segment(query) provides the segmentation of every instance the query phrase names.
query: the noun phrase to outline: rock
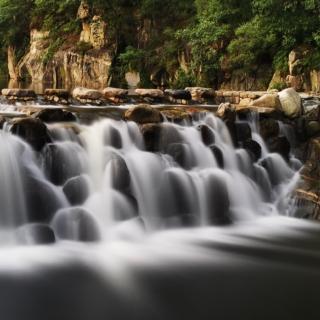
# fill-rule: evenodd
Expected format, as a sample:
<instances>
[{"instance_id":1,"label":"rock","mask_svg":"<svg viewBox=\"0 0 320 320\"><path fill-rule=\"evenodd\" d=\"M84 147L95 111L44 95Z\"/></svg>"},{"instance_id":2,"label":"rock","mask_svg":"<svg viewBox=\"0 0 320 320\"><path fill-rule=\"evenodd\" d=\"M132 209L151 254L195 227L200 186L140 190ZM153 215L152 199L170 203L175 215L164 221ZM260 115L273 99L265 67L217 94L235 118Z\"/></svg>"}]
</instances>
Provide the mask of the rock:
<instances>
[{"instance_id":1,"label":"rock","mask_svg":"<svg viewBox=\"0 0 320 320\"><path fill-rule=\"evenodd\" d=\"M236 126L236 130L237 142L244 142L252 139L252 134L251 129L248 123L242 122L240 122L235 124Z\"/></svg>"},{"instance_id":2,"label":"rock","mask_svg":"<svg viewBox=\"0 0 320 320\"><path fill-rule=\"evenodd\" d=\"M167 146L173 143L179 143L184 142L180 135L177 129L171 126L166 126L162 124L146 124L141 127L141 131L143 135L145 143L146 150L150 152L162 152L166 150Z\"/></svg>"},{"instance_id":3,"label":"rock","mask_svg":"<svg viewBox=\"0 0 320 320\"><path fill-rule=\"evenodd\" d=\"M84 165L82 157L83 155L83 151L79 145L74 143L66 144L67 145L51 143L46 145L42 152L43 160L43 168L46 175L49 180L53 183L57 185L62 185L69 179L81 175L84 170Z\"/></svg>"},{"instance_id":4,"label":"rock","mask_svg":"<svg viewBox=\"0 0 320 320\"><path fill-rule=\"evenodd\" d=\"M192 115L186 110L182 108L176 107L177 108L164 109L166 110L161 109L161 112L167 120L172 122L180 124L181 123L187 121L188 123L192 121Z\"/></svg>"},{"instance_id":5,"label":"rock","mask_svg":"<svg viewBox=\"0 0 320 320\"><path fill-rule=\"evenodd\" d=\"M215 142L215 136L212 129L206 125L199 125L198 127L197 125L197 130L200 132L203 143L208 146L214 144Z\"/></svg>"},{"instance_id":6,"label":"rock","mask_svg":"<svg viewBox=\"0 0 320 320\"><path fill-rule=\"evenodd\" d=\"M77 121L77 119L74 114L68 111L65 111L61 109L44 109L34 114L33 117L39 119L44 122L48 123L63 122L73 122Z\"/></svg>"},{"instance_id":7,"label":"rock","mask_svg":"<svg viewBox=\"0 0 320 320\"><path fill-rule=\"evenodd\" d=\"M274 94L268 93L250 103L250 106L252 106L260 108L264 108L281 109L281 105L280 101L279 96L278 94Z\"/></svg>"},{"instance_id":8,"label":"rock","mask_svg":"<svg viewBox=\"0 0 320 320\"><path fill-rule=\"evenodd\" d=\"M19 228L16 232L16 237L18 242L23 245L39 245L50 244L55 243L55 236L54 232L48 225L44 224L40 224L36 223L38 224L31 224L25 225Z\"/></svg>"},{"instance_id":9,"label":"rock","mask_svg":"<svg viewBox=\"0 0 320 320\"><path fill-rule=\"evenodd\" d=\"M189 91L185 90L175 90L167 89L166 91L165 89L165 94L171 98L175 100L184 100L188 101L192 99L191 93Z\"/></svg>"},{"instance_id":10,"label":"rock","mask_svg":"<svg viewBox=\"0 0 320 320\"><path fill-rule=\"evenodd\" d=\"M287 162L289 160L290 156L291 147L289 142L287 138L283 136L279 136L268 140L268 146L271 153L276 153L280 154Z\"/></svg>"},{"instance_id":11,"label":"rock","mask_svg":"<svg viewBox=\"0 0 320 320\"><path fill-rule=\"evenodd\" d=\"M32 146L36 151L40 151L46 144L52 142L47 128L43 122L39 119L32 118L28 117L28 118L17 119L13 119L10 123L11 127L10 131L14 134L19 136Z\"/></svg>"},{"instance_id":12,"label":"rock","mask_svg":"<svg viewBox=\"0 0 320 320\"><path fill-rule=\"evenodd\" d=\"M175 161L178 164L183 168L187 169L185 170L191 169L192 165L188 156L189 154L189 147L187 144L179 143L172 143L171 145L170 143L166 149L166 153L170 155Z\"/></svg>"},{"instance_id":13,"label":"rock","mask_svg":"<svg viewBox=\"0 0 320 320\"><path fill-rule=\"evenodd\" d=\"M248 140L243 143L243 148L247 150L252 156L254 161L256 162L257 161L261 158L262 153L262 149L259 143L253 140Z\"/></svg>"},{"instance_id":14,"label":"rock","mask_svg":"<svg viewBox=\"0 0 320 320\"><path fill-rule=\"evenodd\" d=\"M69 91L65 89L56 89L48 88L50 89L45 89L45 93L44 91L45 96L55 96L63 99L68 100L70 95Z\"/></svg>"},{"instance_id":15,"label":"rock","mask_svg":"<svg viewBox=\"0 0 320 320\"><path fill-rule=\"evenodd\" d=\"M103 89L102 93L104 98L105 98L112 101L117 103L126 98L128 94L128 90L124 90L124 89L108 87L108 88Z\"/></svg>"},{"instance_id":16,"label":"rock","mask_svg":"<svg viewBox=\"0 0 320 320\"><path fill-rule=\"evenodd\" d=\"M102 94L101 92L97 90L89 89L81 87L78 87L74 89L72 93L73 98L81 102L86 102L87 100L94 101L100 100L102 98Z\"/></svg>"},{"instance_id":17,"label":"rock","mask_svg":"<svg viewBox=\"0 0 320 320\"><path fill-rule=\"evenodd\" d=\"M196 87L188 87L184 89L189 92L190 92L191 95L193 100L200 103L210 100L214 100L215 96L215 92L214 90L210 88Z\"/></svg>"},{"instance_id":18,"label":"rock","mask_svg":"<svg viewBox=\"0 0 320 320\"><path fill-rule=\"evenodd\" d=\"M80 20L84 20L90 17L90 9L89 5L87 1L82 0L78 9L77 16Z\"/></svg>"},{"instance_id":19,"label":"rock","mask_svg":"<svg viewBox=\"0 0 320 320\"><path fill-rule=\"evenodd\" d=\"M245 99L241 99L239 105L238 103L237 109L240 109L249 107L253 101L252 99L248 98L243 98Z\"/></svg>"},{"instance_id":20,"label":"rock","mask_svg":"<svg viewBox=\"0 0 320 320\"><path fill-rule=\"evenodd\" d=\"M64 204L61 200L62 192L61 193L53 186L45 180L41 180L29 175L24 177L25 181L23 185L25 194L27 214L28 216L28 221L33 222L49 222L53 216Z\"/></svg>"},{"instance_id":21,"label":"rock","mask_svg":"<svg viewBox=\"0 0 320 320\"><path fill-rule=\"evenodd\" d=\"M210 146L210 149L215 157L216 160L219 167L222 169L224 168L224 156L222 150L218 147L214 145Z\"/></svg>"},{"instance_id":22,"label":"rock","mask_svg":"<svg viewBox=\"0 0 320 320\"><path fill-rule=\"evenodd\" d=\"M236 109L229 103L222 103L224 104L220 104L216 113L216 115L224 120L227 120L233 122L236 120Z\"/></svg>"},{"instance_id":23,"label":"rock","mask_svg":"<svg viewBox=\"0 0 320 320\"><path fill-rule=\"evenodd\" d=\"M300 95L292 88L291 88L283 90L279 94L279 96L281 104L281 109L286 116L290 118L295 118L300 116L302 111L302 103Z\"/></svg>"},{"instance_id":24,"label":"rock","mask_svg":"<svg viewBox=\"0 0 320 320\"><path fill-rule=\"evenodd\" d=\"M73 208L69 208L58 211L52 222L52 226L54 230L57 237L62 240L69 240L85 242L94 242L100 240L100 233L99 228L97 223L91 214L82 208L75 207Z\"/></svg>"},{"instance_id":25,"label":"rock","mask_svg":"<svg viewBox=\"0 0 320 320\"><path fill-rule=\"evenodd\" d=\"M84 176L82 175L77 177L71 178L64 184L63 189L64 193L66 196L71 205L75 206L77 205L81 205L86 201L90 194L90 190L89 183L88 179Z\"/></svg>"},{"instance_id":26,"label":"rock","mask_svg":"<svg viewBox=\"0 0 320 320\"><path fill-rule=\"evenodd\" d=\"M273 137L277 137L279 135L280 131L280 127L278 121L275 120L271 118L267 118L269 119L264 119L260 121L259 126L259 131L264 140L266 140Z\"/></svg>"},{"instance_id":27,"label":"rock","mask_svg":"<svg viewBox=\"0 0 320 320\"><path fill-rule=\"evenodd\" d=\"M212 174L208 178L206 184L208 207L210 209L210 213L208 217L208 223L212 225L223 225L231 223L230 210L230 201L227 186L224 180L220 177Z\"/></svg>"},{"instance_id":28,"label":"rock","mask_svg":"<svg viewBox=\"0 0 320 320\"><path fill-rule=\"evenodd\" d=\"M105 145L111 146L117 149L121 149L123 146L122 138L120 133L119 130L114 127L110 126L108 127L106 127L104 134L104 141Z\"/></svg>"},{"instance_id":29,"label":"rock","mask_svg":"<svg viewBox=\"0 0 320 320\"><path fill-rule=\"evenodd\" d=\"M27 100L25 101L31 100L35 100L37 96L36 97L36 93L32 90L26 89L2 89L2 95L9 99L16 100Z\"/></svg>"},{"instance_id":30,"label":"rock","mask_svg":"<svg viewBox=\"0 0 320 320\"><path fill-rule=\"evenodd\" d=\"M136 89L135 92L138 96L152 98L162 99L164 96L164 92L162 90L158 89Z\"/></svg>"},{"instance_id":31,"label":"rock","mask_svg":"<svg viewBox=\"0 0 320 320\"><path fill-rule=\"evenodd\" d=\"M306 160L305 164L301 173L302 180L296 191L297 205L299 209L303 212L303 217L319 220L320 218L320 160L320 138L316 138L311 140L310 139L307 152L305 152Z\"/></svg>"},{"instance_id":32,"label":"rock","mask_svg":"<svg viewBox=\"0 0 320 320\"><path fill-rule=\"evenodd\" d=\"M162 116L159 110L153 108L149 105L138 105L127 110L125 114L125 118L127 121L131 121L135 122L139 124L155 123L159 123L163 121Z\"/></svg>"},{"instance_id":33,"label":"rock","mask_svg":"<svg viewBox=\"0 0 320 320\"><path fill-rule=\"evenodd\" d=\"M320 122L316 121L311 121L307 123L306 128L308 137L313 137L318 134L320 133Z\"/></svg>"},{"instance_id":34,"label":"rock","mask_svg":"<svg viewBox=\"0 0 320 320\"><path fill-rule=\"evenodd\" d=\"M121 192L127 192L130 188L131 182L131 178L129 170L126 163L124 159L118 156L117 156L110 160L108 164L109 167L110 165L111 183L113 188Z\"/></svg>"}]
</instances>

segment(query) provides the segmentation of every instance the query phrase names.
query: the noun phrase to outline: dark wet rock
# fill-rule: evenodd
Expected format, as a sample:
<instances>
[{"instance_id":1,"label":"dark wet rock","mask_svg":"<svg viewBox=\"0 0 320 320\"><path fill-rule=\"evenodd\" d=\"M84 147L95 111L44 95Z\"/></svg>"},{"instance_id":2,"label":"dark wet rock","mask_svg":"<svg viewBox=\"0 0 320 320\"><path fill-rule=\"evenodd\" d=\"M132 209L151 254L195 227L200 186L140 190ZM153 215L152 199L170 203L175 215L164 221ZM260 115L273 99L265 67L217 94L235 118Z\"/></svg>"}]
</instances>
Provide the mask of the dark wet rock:
<instances>
[{"instance_id":1,"label":"dark wet rock","mask_svg":"<svg viewBox=\"0 0 320 320\"><path fill-rule=\"evenodd\" d=\"M259 127L261 136L266 140L273 137L277 137L279 135L280 131L280 129L278 121L275 120L270 118L271 119L265 119L261 121L260 120Z\"/></svg>"},{"instance_id":2,"label":"dark wet rock","mask_svg":"<svg viewBox=\"0 0 320 320\"><path fill-rule=\"evenodd\" d=\"M66 111L62 109L45 109L33 115L33 117L39 119L44 122L48 123L63 122L74 122L77 120L76 116L72 113L68 111Z\"/></svg>"},{"instance_id":3,"label":"dark wet rock","mask_svg":"<svg viewBox=\"0 0 320 320\"><path fill-rule=\"evenodd\" d=\"M47 143L51 142L51 137L50 139L49 132L46 126L40 119L30 118L15 119L11 121L11 132L14 134L19 136L32 146L36 151L40 151Z\"/></svg>"},{"instance_id":4,"label":"dark wet rock","mask_svg":"<svg viewBox=\"0 0 320 320\"><path fill-rule=\"evenodd\" d=\"M2 116L0 116L0 130L3 129L4 124L6 123L6 119Z\"/></svg>"},{"instance_id":5,"label":"dark wet rock","mask_svg":"<svg viewBox=\"0 0 320 320\"><path fill-rule=\"evenodd\" d=\"M151 105L138 105L127 110L124 117L127 121L131 121L135 122L139 124L156 123L161 123L163 119L161 114L159 110L150 106Z\"/></svg>"},{"instance_id":6,"label":"dark wet rock","mask_svg":"<svg viewBox=\"0 0 320 320\"><path fill-rule=\"evenodd\" d=\"M182 139L179 133L176 128L170 125L160 124L148 124L141 126L141 131L143 135L145 143L146 150L150 152L158 152L163 151L172 143L181 143Z\"/></svg>"},{"instance_id":7,"label":"dark wet rock","mask_svg":"<svg viewBox=\"0 0 320 320\"><path fill-rule=\"evenodd\" d=\"M60 199L61 195L57 194L57 191L55 191L53 186L48 183L44 181L39 180L34 177L27 176L25 179L24 188L28 218L29 222L49 222L53 216L55 212L61 208L62 204Z\"/></svg>"},{"instance_id":8,"label":"dark wet rock","mask_svg":"<svg viewBox=\"0 0 320 320\"><path fill-rule=\"evenodd\" d=\"M129 170L126 163L124 159L118 156L114 156L110 161L108 165L110 166L110 170L112 187L116 190L124 192L130 189L131 182L131 178Z\"/></svg>"},{"instance_id":9,"label":"dark wet rock","mask_svg":"<svg viewBox=\"0 0 320 320\"><path fill-rule=\"evenodd\" d=\"M247 150L252 156L254 161L258 161L261 157L262 153L262 149L259 143L253 140L248 140L243 143L243 148Z\"/></svg>"},{"instance_id":10,"label":"dark wet rock","mask_svg":"<svg viewBox=\"0 0 320 320\"><path fill-rule=\"evenodd\" d=\"M84 169L81 157L81 155L74 153L77 152L81 153L81 148L79 145L73 144L72 147L76 147L76 149L68 149L68 146L64 147L58 144L51 143L46 145L42 152L43 158L43 163L44 171L48 179L52 182L57 185L62 185L69 179L81 175Z\"/></svg>"},{"instance_id":11,"label":"dark wet rock","mask_svg":"<svg viewBox=\"0 0 320 320\"><path fill-rule=\"evenodd\" d=\"M45 224L41 224L35 223L36 224L31 224L25 225L19 228L16 232L16 237L18 242L23 245L38 245L51 244L55 243L55 236L54 232L51 228L51 227Z\"/></svg>"},{"instance_id":12,"label":"dark wet rock","mask_svg":"<svg viewBox=\"0 0 320 320\"><path fill-rule=\"evenodd\" d=\"M285 136L280 136L268 140L268 145L270 152L280 154L284 159L288 161L290 157L291 148L290 144L288 140Z\"/></svg>"},{"instance_id":13,"label":"dark wet rock","mask_svg":"<svg viewBox=\"0 0 320 320\"><path fill-rule=\"evenodd\" d=\"M180 175L179 172L171 171L167 171L163 173L163 174L160 186L160 200L159 204L161 207L162 217L165 218L176 216L181 216L193 214L193 200L191 196L190 190L190 186L192 186L192 182L190 177ZM191 190L192 194L193 192L192 188Z\"/></svg>"},{"instance_id":14,"label":"dark wet rock","mask_svg":"<svg viewBox=\"0 0 320 320\"><path fill-rule=\"evenodd\" d=\"M306 128L307 133L308 137L313 137L319 134L320 132L320 121L311 121L307 123Z\"/></svg>"},{"instance_id":15,"label":"dark wet rock","mask_svg":"<svg viewBox=\"0 0 320 320\"><path fill-rule=\"evenodd\" d=\"M170 97L176 100L186 100L188 101L192 99L191 93L189 91L185 90L177 90L167 89L166 91L165 89L165 94Z\"/></svg>"},{"instance_id":16,"label":"dark wet rock","mask_svg":"<svg viewBox=\"0 0 320 320\"><path fill-rule=\"evenodd\" d=\"M105 130L104 136L105 144L109 146L111 146L117 149L121 149L123 145L121 136L120 132L115 128L110 126L105 129Z\"/></svg>"},{"instance_id":17,"label":"dark wet rock","mask_svg":"<svg viewBox=\"0 0 320 320\"><path fill-rule=\"evenodd\" d=\"M98 225L96 221L91 214L82 208L74 207L60 210L55 216L52 223L53 230L54 230L57 237L62 240L69 240L85 242L94 242L100 240L100 233Z\"/></svg>"},{"instance_id":18,"label":"dark wet rock","mask_svg":"<svg viewBox=\"0 0 320 320\"><path fill-rule=\"evenodd\" d=\"M237 142L244 142L252 139L252 134L251 129L248 123L244 122L239 122L241 123L236 123L236 130Z\"/></svg>"},{"instance_id":19,"label":"dark wet rock","mask_svg":"<svg viewBox=\"0 0 320 320\"><path fill-rule=\"evenodd\" d=\"M166 150L166 153L170 155L175 161L177 163L182 167L188 170L192 167L192 163L190 163L189 154L189 147L187 144L179 143L171 143L173 144L169 144Z\"/></svg>"},{"instance_id":20,"label":"dark wet rock","mask_svg":"<svg viewBox=\"0 0 320 320\"><path fill-rule=\"evenodd\" d=\"M215 157L216 160L219 167L223 169L224 167L224 158L222 150L218 147L214 145L210 146L210 149Z\"/></svg>"},{"instance_id":21,"label":"dark wet rock","mask_svg":"<svg viewBox=\"0 0 320 320\"><path fill-rule=\"evenodd\" d=\"M215 136L212 129L209 126L205 125L199 125L197 128L198 131L200 132L203 143L208 146L214 144L215 142Z\"/></svg>"},{"instance_id":22,"label":"dark wet rock","mask_svg":"<svg viewBox=\"0 0 320 320\"><path fill-rule=\"evenodd\" d=\"M210 213L207 218L209 224L216 225L223 225L231 223L230 210L230 201L228 192L227 187L225 181L221 178L214 175L210 175L207 180L206 187L207 193L208 208L210 208Z\"/></svg>"},{"instance_id":23,"label":"dark wet rock","mask_svg":"<svg viewBox=\"0 0 320 320\"><path fill-rule=\"evenodd\" d=\"M81 176L75 177L68 180L63 187L63 191L71 205L75 206L76 205L80 205L84 203L88 197L90 193L90 189L88 180L85 176Z\"/></svg>"}]
</instances>

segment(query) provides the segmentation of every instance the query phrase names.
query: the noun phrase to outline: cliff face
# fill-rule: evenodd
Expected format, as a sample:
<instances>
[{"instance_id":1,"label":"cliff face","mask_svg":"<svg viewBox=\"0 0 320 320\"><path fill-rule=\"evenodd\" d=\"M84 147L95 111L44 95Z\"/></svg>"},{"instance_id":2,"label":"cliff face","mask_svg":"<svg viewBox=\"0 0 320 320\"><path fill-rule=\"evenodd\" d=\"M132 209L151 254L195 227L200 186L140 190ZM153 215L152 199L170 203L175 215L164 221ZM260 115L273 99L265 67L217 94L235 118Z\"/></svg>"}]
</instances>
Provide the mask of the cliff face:
<instances>
[{"instance_id":1,"label":"cliff face","mask_svg":"<svg viewBox=\"0 0 320 320\"><path fill-rule=\"evenodd\" d=\"M45 59L50 45L49 32L45 31L40 31L35 29L31 30L30 41L30 48L26 55L19 62L18 67L20 76L30 77L35 87L40 86L44 83L48 83L54 87L62 87L71 88L77 86L82 86L99 89L107 86L110 76L110 69L112 61L111 55L106 48L106 25L100 16L94 16L90 18L88 9L84 1L81 5L78 12L78 17L82 22L82 30L77 42L67 48L63 48L57 51L49 61ZM77 48L82 45L82 49Z\"/></svg>"}]
</instances>

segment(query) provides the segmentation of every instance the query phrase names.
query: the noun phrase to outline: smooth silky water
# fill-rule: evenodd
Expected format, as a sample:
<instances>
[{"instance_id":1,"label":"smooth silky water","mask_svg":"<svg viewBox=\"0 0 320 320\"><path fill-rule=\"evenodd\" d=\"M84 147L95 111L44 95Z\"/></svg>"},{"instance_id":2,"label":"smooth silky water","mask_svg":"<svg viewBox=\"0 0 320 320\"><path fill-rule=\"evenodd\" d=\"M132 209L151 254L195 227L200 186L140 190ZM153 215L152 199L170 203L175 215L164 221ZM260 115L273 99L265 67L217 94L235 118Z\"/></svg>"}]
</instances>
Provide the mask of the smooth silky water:
<instances>
[{"instance_id":1,"label":"smooth silky water","mask_svg":"<svg viewBox=\"0 0 320 320\"><path fill-rule=\"evenodd\" d=\"M228 130L222 121L210 114L203 114L192 121L179 125L167 122L162 125L161 135L156 138L158 153L147 152L142 134L136 124L104 119L91 125L73 124L56 124L48 125L53 142L37 154L23 141L7 132L9 128L0 131L0 242L0 320L64 319L69 320L136 319L320 319L320 311L317 297L320 286L320 228L318 224L294 218L294 203L291 194L299 180L297 161L292 160L289 166L278 154L270 154L258 132L255 120L250 120L254 138L262 147L262 158L256 163L246 150L234 148ZM204 145L199 128L205 124L209 129L210 146Z\"/></svg>"}]
</instances>

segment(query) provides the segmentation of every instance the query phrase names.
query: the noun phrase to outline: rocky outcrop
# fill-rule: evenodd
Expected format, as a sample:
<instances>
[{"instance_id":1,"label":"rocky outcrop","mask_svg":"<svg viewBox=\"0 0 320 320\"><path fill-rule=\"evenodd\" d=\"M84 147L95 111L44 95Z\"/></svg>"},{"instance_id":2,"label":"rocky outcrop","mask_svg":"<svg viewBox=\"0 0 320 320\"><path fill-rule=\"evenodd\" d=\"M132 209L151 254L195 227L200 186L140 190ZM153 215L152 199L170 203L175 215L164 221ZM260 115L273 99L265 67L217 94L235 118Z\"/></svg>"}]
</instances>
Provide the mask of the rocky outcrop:
<instances>
[{"instance_id":1,"label":"rocky outcrop","mask_svg":"<svg viewBox=\"0 0 320 320\"><path fill-rule=\"evenodd\" d=\"M300 209L299 210L302 216L319 220L320 218L320 156L320 138L316 138L311 140L308 146L306 161L305 165L301 174L303 178L300 185L296 191L297 203Z\"/></svg>"}]
</instances>

